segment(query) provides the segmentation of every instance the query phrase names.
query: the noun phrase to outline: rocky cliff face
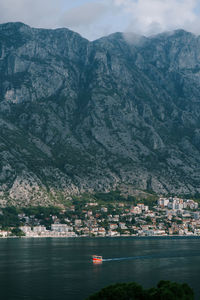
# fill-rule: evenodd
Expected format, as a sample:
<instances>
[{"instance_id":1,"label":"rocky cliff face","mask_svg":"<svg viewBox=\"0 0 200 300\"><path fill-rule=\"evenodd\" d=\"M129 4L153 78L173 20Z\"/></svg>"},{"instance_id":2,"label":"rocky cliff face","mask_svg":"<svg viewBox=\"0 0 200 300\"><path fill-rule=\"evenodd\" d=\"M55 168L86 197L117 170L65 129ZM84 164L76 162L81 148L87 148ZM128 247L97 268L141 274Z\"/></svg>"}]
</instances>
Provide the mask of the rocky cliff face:
<instances>
[{"instance_id":1,"label":"rocky cliff face","mask_svg":"<svg viewBox=\"0 0 200 300\"><path fill-rule=\"evenodd\" d=\"M125 183L142 190L153 190L159 193L200 193L200 38L190 33L180 30L147 38L129 34L116 33L93 42L88 41L77 34L67 29L48 30L31 28L21 23L8 23L0 25L0 198L8 203L33 204L59 202L65 201L67 195L87 191L91 192L97 190L105 191Z\"/></svg>"}]
</instances>

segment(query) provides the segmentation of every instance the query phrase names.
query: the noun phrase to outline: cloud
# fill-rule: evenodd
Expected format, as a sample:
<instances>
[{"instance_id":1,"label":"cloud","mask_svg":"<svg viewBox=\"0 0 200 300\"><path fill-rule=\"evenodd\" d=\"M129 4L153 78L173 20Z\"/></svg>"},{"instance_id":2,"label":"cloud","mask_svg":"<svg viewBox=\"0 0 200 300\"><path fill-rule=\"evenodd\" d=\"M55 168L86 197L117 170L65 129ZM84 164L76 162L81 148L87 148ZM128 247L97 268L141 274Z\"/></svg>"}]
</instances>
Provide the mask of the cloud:
<instances>
[{"instance_id":1,"label":"cloud","mask_svg":"<svg viewBox=\"0 0 200 300\"><path fill-rule=\"evenodd\" d=\"M69 9L64 12L61 17L58 24L63 27L67 27L79 33L90 40L93 40L117 31L122 31L121 23L122 24L122 19L119 23L119 15L121 18L121 14L119 6L113 5L112 0L80 0L79 5L73 6ZM124 18L123 23L125 23Z\"/></svg>"},{"instance_id":2,"label":"cloud","mask_svg":"<svg viewBox=\"0 0 200 300\"><path fill-rule=\"evenodd\" d=\"M53 28L66 27L78 32L85 37L92 40L117 31L133 32L142 35L149 35L180 28L199 34L200 32L200 0L72 0L0 0L0 23L9 22L20 21L34 27Z\"/></svg>"},{"instance_id":3,"label":"cloud","mask_svg":"<svg viewBox=\"0 0 200 300\"><path fill-rule=\"evenodd\" d=\"M55 27L57 15L60 13L61 8L62 0L56 0L58 1L50 0L0 0L0 23L20 21L35 27Z\"/></svg>"},{"instance_id":4,"label":"cloud","mask_svg":"<svg viewBox=\"0 0 200 300\"><path fill-rule=\"evenodd\" d=\"M198 0L113 0L113 4L119 7L127 14L130 21L128 26L126 30L136 32L140 34L147 35L158 33L164 31L182 28L194 31L196 30L196 26L199 18L195 10L198 4Z\"/></svg>"},{"instance_id":5,"label":"cloud","mask_svg":"<svg viewBox=\"0 0 200 300\"><path fill-rule=\"evenodd\" d=\"M86 26L91 24L95 22L99 19L107 12L108 8L105 4L98 2L96 2L90 3L89 2L82 5L75 7L72 8L66 11L62 16L60 20L60 23L65 25L68 27L75 27Z\"/></svg>"},{"instance_id":6,"label":"cloud","mask_svg":"<svg viewBox=\"0 0 200 300\"><path fill-rule=\"evenodd\" d=\"M114 6L110 6L111 2L110 0L60 0L0 0L0 23L21 21L31 26L35 27L52 28L65 27L78 32L89 39L93 39L109 32L106 19L107 12L113 13L117 8Z\"/></svg>"}]
</instances>

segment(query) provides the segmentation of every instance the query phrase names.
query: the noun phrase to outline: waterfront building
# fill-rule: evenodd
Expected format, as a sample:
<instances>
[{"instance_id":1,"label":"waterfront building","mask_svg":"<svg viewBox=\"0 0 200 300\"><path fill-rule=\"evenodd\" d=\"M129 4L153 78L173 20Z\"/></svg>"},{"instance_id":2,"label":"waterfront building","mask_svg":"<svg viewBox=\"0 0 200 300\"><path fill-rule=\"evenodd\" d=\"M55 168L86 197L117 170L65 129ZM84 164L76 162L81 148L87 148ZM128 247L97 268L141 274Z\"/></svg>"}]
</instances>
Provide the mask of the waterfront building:
<instances>
[{"instance_id":1,"label":"waterfront building","mask_svg":"<svg viewBox=\"0 0 200 300\"><path fill-rule=\"evenodd\" d=\"M58 232L67 233L74 230L73 229L73 228L69 226L66 224L52 224L51 226L51 230L55 232Z\"/></svg>"}]
</instances>

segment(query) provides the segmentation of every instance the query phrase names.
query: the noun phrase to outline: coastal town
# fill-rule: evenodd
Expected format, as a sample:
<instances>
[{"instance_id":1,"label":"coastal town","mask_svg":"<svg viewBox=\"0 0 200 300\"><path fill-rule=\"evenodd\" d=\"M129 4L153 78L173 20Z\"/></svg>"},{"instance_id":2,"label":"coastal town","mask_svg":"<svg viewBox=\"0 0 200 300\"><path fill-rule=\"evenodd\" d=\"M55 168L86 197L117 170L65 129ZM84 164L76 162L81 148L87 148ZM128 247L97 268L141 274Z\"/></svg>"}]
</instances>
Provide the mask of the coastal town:
<instances>
[{"instance_id":1,"label":"coastal town","mask_svg":"<svg viewBox=\"0 0 200 300\"><path fill-rule=\"evenodd\" d=\"M89 202L73 204L67 208L58 209L49 213L45 213L41 210L34 213L34 209L30 212L24 212L18 213L16 217L18 221L17 227L0 228L0 237L18 236L31 237L77 237L81 236L90 237L106 237L129 236L171 236L175 235L184 236L196 236L200 235L200 210L196 201L189 199L184 199L176 197L160 197L155 205L149 206L141 202L136 205L126 202L113 202L106 205L92 199ZM0 217L4 213L0 211Z\"/></svg>"}]
</instances>

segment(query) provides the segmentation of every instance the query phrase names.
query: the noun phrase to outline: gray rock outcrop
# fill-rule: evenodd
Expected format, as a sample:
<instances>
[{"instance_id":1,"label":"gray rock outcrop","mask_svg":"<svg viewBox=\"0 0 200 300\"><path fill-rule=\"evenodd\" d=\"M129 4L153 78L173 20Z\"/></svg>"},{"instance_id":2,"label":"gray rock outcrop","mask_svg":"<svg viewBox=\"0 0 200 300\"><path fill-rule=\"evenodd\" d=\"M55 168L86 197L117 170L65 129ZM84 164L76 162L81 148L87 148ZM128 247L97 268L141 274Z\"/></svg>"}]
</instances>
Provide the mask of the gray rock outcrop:
<instances>
[{"instance_id":1,"label":"gray rock outcrop","mask_svg":"<svg viewBox=\"0 0 200 300\"><path fill-rule=\"evenodd\" d=\"M0 25L0 199L6 199L8 203L28 205L42 203L46 204L65 201L67 195L83 192L106 191L113 189L121 184L130 184L137 189L154 191L160 193L192 194L200 192L200 38L182 30L162 34L147 38L129 34L116 33L92 42L67 29L46 30L32 28L22 23L9 23Z\"/></svg>"}]
</instances>

